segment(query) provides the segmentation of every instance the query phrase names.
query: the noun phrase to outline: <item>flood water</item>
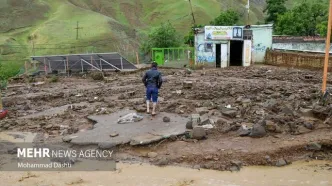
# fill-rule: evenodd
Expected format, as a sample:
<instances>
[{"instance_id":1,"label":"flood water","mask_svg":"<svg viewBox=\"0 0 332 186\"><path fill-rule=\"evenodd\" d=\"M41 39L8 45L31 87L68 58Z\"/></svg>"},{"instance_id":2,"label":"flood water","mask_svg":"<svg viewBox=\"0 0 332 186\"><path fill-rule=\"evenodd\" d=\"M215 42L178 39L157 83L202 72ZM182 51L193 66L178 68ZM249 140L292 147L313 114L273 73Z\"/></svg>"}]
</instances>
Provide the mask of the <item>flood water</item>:
<instances>
[{"instance_id":1,"label":"flood water","mask_svg":"<svg viewBox=\"0 0 332 186\"><path fill-rule=\"evenodd\" d=\"M114 185L119 186L208 186L206 185L215 186L310 186L328 186L332 185L332 172L331 168L332 162L318 161L310 162L298 162L288 166L279 168L275 167L250 167L244 168L239 172L234 173L228 172L223 172L208 170L198 170L179 167L158 167L147 165L131 164L117 164L118 171L114 172L33 172L29 173L25 172L0 172L1 185L12 186L65 186L69 185L90 186L110 186Z\"/></svg>"}]
</instances>

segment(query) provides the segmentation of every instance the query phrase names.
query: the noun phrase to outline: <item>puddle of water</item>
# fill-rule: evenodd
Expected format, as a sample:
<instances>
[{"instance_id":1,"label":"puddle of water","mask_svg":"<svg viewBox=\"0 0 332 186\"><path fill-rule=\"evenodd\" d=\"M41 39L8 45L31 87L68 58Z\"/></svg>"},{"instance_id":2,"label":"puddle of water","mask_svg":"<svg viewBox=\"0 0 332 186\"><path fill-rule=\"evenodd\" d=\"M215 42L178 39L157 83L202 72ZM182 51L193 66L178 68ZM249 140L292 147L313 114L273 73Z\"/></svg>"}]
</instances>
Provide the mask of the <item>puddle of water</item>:
<instances>
[{"instance_id":1,"label":"puddle of water","mask_svg":"<svg viewBox=\"0 0 332 186\"><path fill-rule=\"evenodd\" d=\"M280 168L272 167L248 167L236 173L212 171L213 170L197 170L178 167L156 167L148 165L143 165L117 164L118 171L114 172L70 172L70 174L67 172L34 172L35 177L28 178L21 182L17 181L28 174L21 172L0 172L0 176L2 184L10 186L17 186L22 184L26 186L45 185L67 185L76 181L80 182L76 185L93 186L106 186L110 185L125 186L208 186L273 186L307 186L316 185L325 186L332 185L331 171L319 167L324 167L327 162L319 161L315 161L310 163L298 162L289 166Z\"/></svg>"}]
</instances>

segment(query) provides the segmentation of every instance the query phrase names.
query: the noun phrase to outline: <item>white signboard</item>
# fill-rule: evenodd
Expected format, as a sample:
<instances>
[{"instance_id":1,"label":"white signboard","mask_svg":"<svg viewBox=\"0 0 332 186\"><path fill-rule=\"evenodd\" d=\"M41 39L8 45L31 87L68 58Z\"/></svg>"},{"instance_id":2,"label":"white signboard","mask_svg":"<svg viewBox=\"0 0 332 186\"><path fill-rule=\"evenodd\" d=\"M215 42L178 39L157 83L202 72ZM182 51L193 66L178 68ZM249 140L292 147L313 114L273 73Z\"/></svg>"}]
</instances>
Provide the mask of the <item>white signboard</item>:
<instances>
[{"instance_id":1,"label":"white signboard","mask_svg":"<svg viewBox=\"0 0 332 186\"><path fill-rule=\"evenodd\" d=\"M243 40L243 26L205 26L205 39L208 40Z\"/></svg>"}]
</instances>

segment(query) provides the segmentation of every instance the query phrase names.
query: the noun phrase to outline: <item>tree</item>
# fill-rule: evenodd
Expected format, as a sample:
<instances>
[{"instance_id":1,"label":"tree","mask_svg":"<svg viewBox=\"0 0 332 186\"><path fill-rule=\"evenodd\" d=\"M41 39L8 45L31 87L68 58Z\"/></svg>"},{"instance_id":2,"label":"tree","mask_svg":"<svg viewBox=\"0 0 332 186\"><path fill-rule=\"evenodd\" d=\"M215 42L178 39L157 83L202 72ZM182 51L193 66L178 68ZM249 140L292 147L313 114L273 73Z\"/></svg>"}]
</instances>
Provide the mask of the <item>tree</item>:
<instances>
[{"instance_id":1,"label":"tree","mask_svg":"<svg viewBox=\"0 0 332 186\"><path fill-rule=\"evenodd\" d=\"M286 0L268 0L266 1L267 5L263 12L268 14L265 20L266 23L273 23L277 22L278 16L283 15L287 10L285 6L285 4Z\"/></svg>"},{"instance_id":2,"label":"tree","mask_svg":"<svg viewBox=\"0 0 332 186\"><path fill-rule=\"evenodd\" d=\"M163 48L176 47L180 46L181 41L177 32L173 26L168 22L169 23L165 23L158 27L152 29L148 36L147 40L143 42L142 46L141 47L141 51L145 53L146 54L150 52L152 48Z\"/></svg>"},{"instance_id":3,"label":"tree","mask_svg":"<svg viewBox=\"0 0 332 186\"><path fill-rule=\"evenodd\" d=\"M217 17L212 21L210 23L211 25L218 26L231 26L236 24L239 20L239 15L236 11L232 10L228 10L225 12L223 12Z\"/></svg>"},{"instance_id":4,"label":"tree","mask_svg":"<svg viewBox=\"0 0 332 186\"><path fill-rule=\"evenodd\" d=\"M308 36L314 36L320 34L324 34L325 23L327 19L328 11L327 6L322 3L316 3L312 4L305 2L297 6L283 14L278 16L277 22L275 26L277 34L289 35Z\"/></svg>"},{"instance_id":5,"label":"tree","mask_svg":"<svg viewBox=\"0 0 332 186\"><path fill-rule=\"evenodd\" d=\"M190 31L187 33L189 34L184 37L184 43L190 46L191 47L193 47L195 42L195 30L193 29L197 28L201 28L205 26L202 25L196 25L192 26Z\"/></svg>"}]
</instances>

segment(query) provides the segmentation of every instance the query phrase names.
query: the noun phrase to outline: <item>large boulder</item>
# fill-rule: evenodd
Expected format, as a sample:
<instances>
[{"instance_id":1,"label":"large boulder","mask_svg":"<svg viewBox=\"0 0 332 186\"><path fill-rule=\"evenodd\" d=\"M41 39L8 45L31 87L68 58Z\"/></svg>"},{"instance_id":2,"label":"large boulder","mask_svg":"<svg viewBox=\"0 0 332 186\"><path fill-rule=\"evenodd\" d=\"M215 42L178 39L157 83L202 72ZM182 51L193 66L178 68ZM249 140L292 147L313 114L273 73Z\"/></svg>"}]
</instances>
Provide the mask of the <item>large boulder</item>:
<instances>
[{"instance_id":1,"label":"large boulder","mask_svg":"<svg viewBox=\"0 0 332 186\"><path fill-rule=\"evenodd\" d=\"M192 132L192 138L195 139L200 140L205 138L207 134L206 133L205 129L201 127L195 127Z\"/></svg>"},{"instance_id":2,"label":"large boulder","mask_svg":"<svg viewBox=\"0 0 332 186\"><path fill-rule=\"evenodd\" d=\"M251 130L251 133L249 135L250 137L259 138L264 137L266 135L266 131L264 127L263 126L259 124L255 124Z\"/></svg>"}]
</instances>

